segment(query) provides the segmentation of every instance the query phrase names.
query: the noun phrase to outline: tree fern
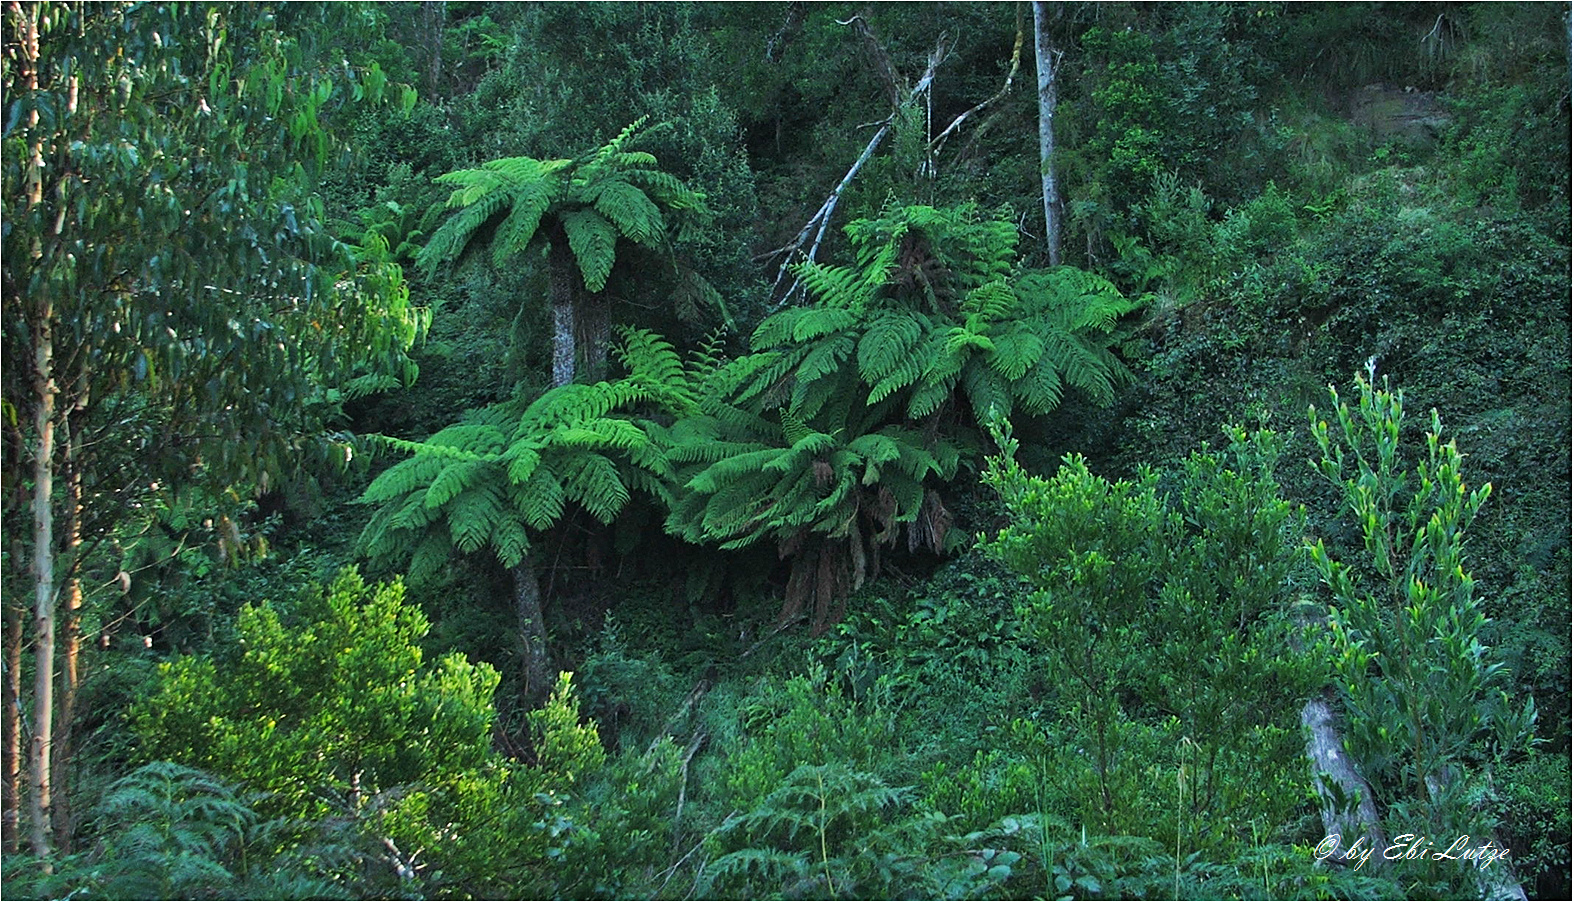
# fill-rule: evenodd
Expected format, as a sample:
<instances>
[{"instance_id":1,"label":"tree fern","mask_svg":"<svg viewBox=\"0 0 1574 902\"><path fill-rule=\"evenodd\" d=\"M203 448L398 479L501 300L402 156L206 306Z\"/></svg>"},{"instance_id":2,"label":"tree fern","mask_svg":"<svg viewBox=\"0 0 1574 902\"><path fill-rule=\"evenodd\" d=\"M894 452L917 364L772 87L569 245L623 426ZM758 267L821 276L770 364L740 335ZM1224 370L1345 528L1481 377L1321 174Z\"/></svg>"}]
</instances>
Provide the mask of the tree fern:
<instances>
[{"instance_id":1,"label":"tree fern","mask_svg":"<svg viewBox=\"0 0 1574 902\"><path fill-rule=\"evenodd\" d=\"M387 558L410 557L423 576L432 573L440 551L472 553L489 547L505 566L515 566L530 553L530 533L551 529L573 503L602 522L610 522L631 498L631 485L655 489L671 478L671 463L650 439L643 413L673 417L692 410L692 393L683 385L685 369L669 343L650 332L626 329L620 353L631 374L614 382L561 385L528 402L513 400L471 412L465 422L448 427L423 442L383 439L385 445L412 454L372 480L360 501L380 506L362 534L362 547L371 556Z\"/></svg>"}]
</instances>

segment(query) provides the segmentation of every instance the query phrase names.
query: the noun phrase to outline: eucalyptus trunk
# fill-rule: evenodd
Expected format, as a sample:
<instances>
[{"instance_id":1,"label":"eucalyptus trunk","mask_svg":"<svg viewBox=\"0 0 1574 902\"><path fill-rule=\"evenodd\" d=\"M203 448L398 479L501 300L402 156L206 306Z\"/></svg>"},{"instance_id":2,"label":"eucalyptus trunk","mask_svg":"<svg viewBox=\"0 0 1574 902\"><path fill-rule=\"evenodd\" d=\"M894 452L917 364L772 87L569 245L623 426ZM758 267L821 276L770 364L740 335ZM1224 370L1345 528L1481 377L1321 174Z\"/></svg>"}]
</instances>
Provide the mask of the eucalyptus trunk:
<instances>
[{"instance_id":1,"label":"eucalyptus trunk","mask_svg":"<svg viewBox=\"0 0 1574 902\"><path fill-rule=\"evenodd\" d=\"M1054 146L1053 123L1058 100L1055 80L1056 56L1049 34L1050 4L1041 0L1033 2L1034 17L1035 55L1038 82L1039 136L1041 171L1041 190L1046 226L1046 241L1050 266L1059 266L1061 261L1061 241L1060 202L1052 160Z\"/></svg>"},{"instance_id":2,"label":"eucalyptus trunk","mask_svg":"<svg viewBox=\"0 0 1574 902\"><path fill-rule=\"evenodd\" d=\"M70 854L73 827L69 803L68 778L73 752L73 730L75 722L75 708L80 686L81 612L84 601L78 571L77 551L81 543L82 477L78 462L77 443L69 428L63 442L66 491L65 530L66 573L62 589L63 610L59 626L62 634L62 667L52 760L54 771L52 780L55 797L52 818L56 848L62 854Z\"/></svg>"},{"instance_id":3,"label":"eucalyptus trunk","mask_svg":"<svg viewBox=\"0 0 1574 902\"><path fill-rule=\"evenodd\" d=\"M54 527L52 501L53 487L55 410L58 387L53 373L52 310L46 299L37 321L34 367L36 449L34 453L33 540L35 669L34 720L29 757L31 784L30 814L31 818L30 844L34 854L47 861L50 851L52 801L55 625Z\"/></svg>"},{"instance_id":4,"label":"eucalyptus trunk","mask_svg":"<svg viewBox=\"0 0 1574 902\"><path fill-rule=\"evenodd\" d=\"M23 606L8 599L3 602L4 667L3 696L4 715L0 723L3 729L3 798L0 802L0 842L6 855L19 852L19 809L22 797L21 780L21 686L22 636L24 625Z\"/></svg>"},{"instance_id":5,"label":"eucalyptus trunk","mask_svg":"<svg viewBox=\"0 0 1574 902\"><path fill-rule=\"evenodd\" d=\"M1307 755L1311 765L1325 836L1340 836L1336 857L1341 858L1358 841L1363 839L1366 850L1387 848L1376 807L1374 793L1345 748L1331 704L1332 691L1326 690L1308 700L1302 710L1302 722L1305 733ZM1341 806L1334 802L1340 796L1356 804Z\"/></svg>"}]
</instances>

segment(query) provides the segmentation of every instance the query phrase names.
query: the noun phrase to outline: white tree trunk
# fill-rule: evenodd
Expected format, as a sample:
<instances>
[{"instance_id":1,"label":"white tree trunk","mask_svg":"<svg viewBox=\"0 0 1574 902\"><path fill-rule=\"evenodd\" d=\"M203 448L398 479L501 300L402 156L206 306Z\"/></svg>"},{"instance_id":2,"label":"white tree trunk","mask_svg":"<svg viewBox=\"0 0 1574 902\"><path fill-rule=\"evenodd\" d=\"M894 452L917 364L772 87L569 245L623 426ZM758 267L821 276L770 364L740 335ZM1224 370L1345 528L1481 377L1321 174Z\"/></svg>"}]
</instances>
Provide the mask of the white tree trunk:
<instances>
[{"instance_id":1,"label":"white tree trunk","mask_svg":"<svg viewBox=\"0 0 1574 902\"><path fill-rule=\"evenodd\" d=\"M38 444L34 456L33 539L35 665L34 720L30 747L31 805L30 843L34 854L46 860L50 853L52 794L53 691L54 681L55 623L54 548L52 499L53 487L55 404L58 389L53 374L52 307L46 300L36 325L34 375L36 396L35 423Z\"/></svg>"},{"instance_id":2,"label":"white tree trunk","mask_svg":"<svg viewBox=\"0 0 1574 902\"><path fill-rule=\"evenodd\" d=\"M1061 261L1061 243L1060 202L1052 161L1054 144L1053 123L1057 101L1055 78L1056 61L1048 30L1048 23L1051 16L1048 3L1043 0L1033 2L1039 114L1039 137L1041 168L1041 187L1046 226L1046 241L1050 266L1059 266Z\"/></svg>"}]
</instances>

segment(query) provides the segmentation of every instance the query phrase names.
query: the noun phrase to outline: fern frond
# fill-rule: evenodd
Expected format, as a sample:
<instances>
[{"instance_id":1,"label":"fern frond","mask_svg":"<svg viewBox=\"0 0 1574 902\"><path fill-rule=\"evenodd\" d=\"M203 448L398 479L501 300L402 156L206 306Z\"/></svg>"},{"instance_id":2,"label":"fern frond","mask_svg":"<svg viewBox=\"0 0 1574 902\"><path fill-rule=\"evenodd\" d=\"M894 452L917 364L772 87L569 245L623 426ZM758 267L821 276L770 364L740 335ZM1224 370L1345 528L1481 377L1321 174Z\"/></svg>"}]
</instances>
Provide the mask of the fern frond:
<instances>
[{"instance_id":1,"label":"fern frond","mask_svg":"<svg viewBox=\"0 0 1574 902\"><path fill-rule=\"evenodd\" d=\"M550 207L560 189L557 185L543 178L532 183L520 185L511 192L509 213L500 224L492 240L492 257L494 265L501 267L505 265L509 257L524 250L536 237L542 217Z\"/></svg>"},{"instance_id":2,"label":"fern frond","mask_svg":"<svg viewBox=\"0 0 1574 902\"><path fill-rule=\"evenodd\" d=\"M436 576L449 559L452 546L439 532L429 532L421 538L412 554L408 574L412 583L428 582Z\"/></svg>"},{"instance_id":3,"label":"fern frond","mask_svg":"<svg viewBox=\"0 0 1574 902\"><path fill-rule=\"evenodd\" d=\"M890 310L880 313L870 323L859 340L857 360L860 377L872 387L890 376L913 350L928 323L927 318L915 312Z\"/></svg>"},{"instance_id":4,"label":"fern frond","mask_svg":"<svg viewBox=\"0 0 1574 902\"><path fill-rule=\"evenodd\" d=\"M593 209L575 209L562 214L561 221L571 249L581 273L586 289L593 293L603 290L615 262L615 250L618 233L615 227Z\"/></svg>"},{"instance_id":5,"label":"fern frond","mask_svg":"<svg viewBox=\"0 0 1574 902\"><path fill-rule=\"evenodd\" d=\"M1042 356L1044 351L1044 341L1030 330L1017 326L1002 334L995 335L992 339L993 349L986 357L987 365L1009 381L1019 380Z\"/></svg>"},{"instance_id":6,"label":"fern frond","mask_svg":"<svg viewBox=\"0 0 1574 902\"><path fill-rule=\"evenodd\" d=\"M503 500L495 483L482 482L471 486L454 498L445 511L453 545L463 553L471 553L479 550L487 544L496 523L504 519Z\"/></svg>"},{"instance_id":7,"label":"fern frond","mask_svg":"<svg viewBox=\"0 0 1574 902\"><path fill-rule=\"evenodd\" d=\"M824 305L862 310L872 298L874 288L879 287L864 276L866 271L852 267L827 265L812 261L803 261L792 267L793 272L810 294L818 298Z\"/></svg>"},{"instance_id":8,"label":"fern frond","mask_svg":"<svg viewBox=\"0 0 1574 902\"><path fill-rule=\"evenodd\" d=\"M853 350L855 345L853 336L846 334L838 334L816 344L797 368L796 376L800 384L814 381L837 371Z\"/></svg>"},{"instance_id":9,"label":"fern frond","mask_svg":"<svg viewBox=\"0 0 1574 902\"><path fill-rule=\"evenodd\" d=\"M445 460L435 455L418 455L398 462L377 476L361 495L359 502L367 504L376 504L402 497L413 491L428 486L446 464Z\"/></svg>"},{"instance_id":10,"label":"fern frond","mask_svg":"<svg viewBox=\"0 0 1574 902\"><path fill-rule=\"evenodd\" d=\"M1012 381L1012 389L1026 411L1033 415L1044 415L1059 405L1064 391L1062 382L1055 366L1046 354L1033 365L1021 379Z\"/></svg>"},{"instance_id":11,"label":"fern frond","mask_svg":"<svg viewBox=\"0 0 1574 902\"><path fill-rule=\"evenodd\" d=\"M528 481L522 484L510 484L509 499L528 525L533 529L546 530L560 518L565 508L566 494L563 486L552 467L540 466L535 469Z\"/></svg>"},{"instance_id":12,"label":"fern frond","mask_svg":"<svg viewBox=\"0 0 1574 902\"><path fill-rule=\"evenodd\" d=\"M429 509L439 508L479 480L490 467L490 462L482 460L452 462L445 467L432 482L425 495L424 504Z\"/></svg>"},{"instance_id":13,"label":"fern frond","mask_svg":"<svg viewBox=\"0 0 1574 902\"><path fill-rule=\"evenodd\" d=\"M867 403L871 406L878 404L897 391L904 389L914 384L923 375L925 363L923 356L917 353L909 353L898 359L893 370L872 386L867 398Z\"/></svg>"},{"instance_id":14,"label":"fern frond","mask_svg":"<svg viewBox=\"0 0 1574 902\"><path fill-rule=\"evenodd\" d=\"M793 324L791 339L795 342L803 343L853 327L857 321L857 315L852 311L840 308L797 308L804 312Z\"/></svg>"},{"instance_id":15,"label":"fern frond","mask_svg":"<svg viewBox=\"0 0 1574 902\"><path fill-rule=\"evenodd\" d=\"M976 422L980 424L988 423L992 416L1009 417L1013 410L1014 397L1007 380L997 372L980 361L974 360L962 371L961 386L973 409Z\"/></svg>"},{"instance_id":16,"label":"fern frond","mask_svg":"<svg viewBox=\"0 0 1574 902\"><path fill-rule=\"evenodd\" d=\"M620 477L617 465L611 459L599 454L580 454L572 457L563 467L564 487L569 497L602 523L610 523L629 500L630 494Z\"/></svg>"},{"instance_id":17,"label":"fern frond","mask_svg":"<svg viewBox=\"0 0 1574 902\"><path fill-rule=\"evenodd\" d=\"M593 193L593 207L621 234L640 246L656 245L665 232L666 224L659 207L641 189L620 178L608 178L601 182Z\"/></svg>"},{"instance_id":18,"label":"fern frond","mask_svg":"<svg viewBox=\"0 0 1574 902\"><path fill-rule=\"evenodd\" d=\"M505 516L494 525L490 542L499 561L504 567L511 568L521 563L529 552L531 544L527 530L518 520L510 516Z\"/></svg>"}]
</instances>

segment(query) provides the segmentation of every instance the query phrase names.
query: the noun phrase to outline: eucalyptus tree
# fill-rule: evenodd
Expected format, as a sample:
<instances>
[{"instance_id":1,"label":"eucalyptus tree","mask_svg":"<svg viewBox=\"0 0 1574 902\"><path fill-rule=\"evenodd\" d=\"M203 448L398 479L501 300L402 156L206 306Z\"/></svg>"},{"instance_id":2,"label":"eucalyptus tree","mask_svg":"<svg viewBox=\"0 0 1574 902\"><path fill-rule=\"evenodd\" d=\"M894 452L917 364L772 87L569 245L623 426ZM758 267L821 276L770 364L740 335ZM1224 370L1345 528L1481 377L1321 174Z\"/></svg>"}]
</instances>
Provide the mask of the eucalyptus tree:
<instances>
[{"instance_id":1,"label":"eucalyptus tree","mask_svg":"<svg viewBox=\"0 0 1574 902\"><path fill-rule=\"evenodd\" d=\"M85 517L180 483L237 484L280 472L320 438L333 407L323 388L357 375L407 372L405 352L422 327L422 314L410 306L400 270L377 238L357 246L329 235L311 187L324 168L342 160L326 123L346 103L380 100L389 91L381 71L315 68L262 8L168 5L13 3L5 7L4 257L4 388L6 521L30 508L32 530L11 542L31 562L34 674L29 762L32 851L48 857L58 782L54 745L70 727L81 596L72 579L83 557L76 543ZM21 722L6 718L8 825L19 807ZM8 636L7 709L23 703L19 683ZM57 632L66 634L62 697L55 697Z\"/></svg>"}]
</instances>

